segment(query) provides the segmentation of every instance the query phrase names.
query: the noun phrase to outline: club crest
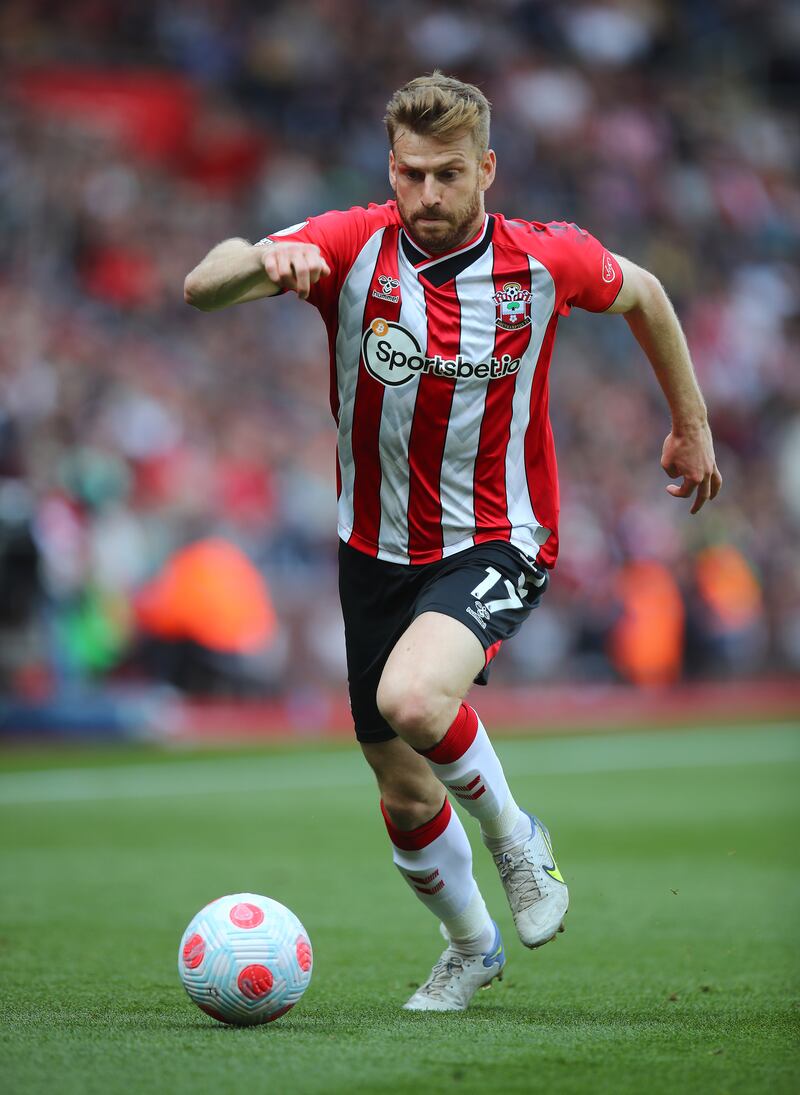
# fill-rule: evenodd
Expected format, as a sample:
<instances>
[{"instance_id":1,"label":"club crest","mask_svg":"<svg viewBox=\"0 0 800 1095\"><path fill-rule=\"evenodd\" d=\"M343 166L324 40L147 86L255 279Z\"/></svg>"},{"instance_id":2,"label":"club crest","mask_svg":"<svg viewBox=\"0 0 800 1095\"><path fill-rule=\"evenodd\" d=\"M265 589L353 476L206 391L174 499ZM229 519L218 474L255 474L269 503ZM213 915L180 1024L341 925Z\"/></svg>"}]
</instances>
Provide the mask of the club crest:
<instances>
[{"instance_id":1,"label":"club crest","mask_svg":"<svg viewBox=\"0 0 800 1095\"><path fill-rule=\"evenodd\" d=\"M496 326L506 330L518 330L531 324L531 309L532 293L528 290L522 288L519 283L510 282L503 285L502 289L492 296L497 308Z\"/></svg>"}]
</instances>

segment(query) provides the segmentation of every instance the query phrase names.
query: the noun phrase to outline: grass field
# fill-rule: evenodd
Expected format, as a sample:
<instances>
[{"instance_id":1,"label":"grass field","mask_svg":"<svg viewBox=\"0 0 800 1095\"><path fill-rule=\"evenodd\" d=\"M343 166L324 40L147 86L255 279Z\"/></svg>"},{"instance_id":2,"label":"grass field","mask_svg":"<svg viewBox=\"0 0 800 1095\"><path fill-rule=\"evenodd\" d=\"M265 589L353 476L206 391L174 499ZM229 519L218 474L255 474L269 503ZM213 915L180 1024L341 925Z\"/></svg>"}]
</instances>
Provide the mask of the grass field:
<instances>
[{"instance_id":1,"label":"grass field","mask_svg":"<svg viewBox=\"0 0 800 1095\"><path fill-rule=\"evenodd\" d=\"M259 752L169 752L140 748L5 753L0 781L0 846L2 850L0 1088L7 1093L301 1093L599 1093L780 1093L800 1090L797 1042L800 995L798 976L800 727L783 726L507 740L498 744L518 799L548 821L573 898L565 935L534 954L517 943L493 865L478 845L475 870L503 931L509 958L504 982L479 995L468 1013L442 1016L405 1013L399 1008L442 949L435 926L393 869L370 775L355 748L317 745ZM287 1016L266 1028L221 1027L190 1004L176 977L177 946L182 930L199 907L222 892L265 892L294 908L315 944L314 978L304 1000Z\"/></svg>"}]
</instances>

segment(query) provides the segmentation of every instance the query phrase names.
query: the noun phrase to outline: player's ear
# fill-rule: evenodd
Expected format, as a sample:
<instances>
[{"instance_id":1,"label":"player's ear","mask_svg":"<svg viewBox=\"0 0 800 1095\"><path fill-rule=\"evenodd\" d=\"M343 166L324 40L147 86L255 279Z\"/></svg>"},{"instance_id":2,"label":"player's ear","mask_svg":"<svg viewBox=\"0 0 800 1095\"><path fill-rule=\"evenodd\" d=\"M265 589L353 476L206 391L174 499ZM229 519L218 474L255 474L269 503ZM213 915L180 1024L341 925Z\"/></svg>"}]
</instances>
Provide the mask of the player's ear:
<instances>
[{"instance_id":1,"label":"player's ear","mask_svg":"<svg viewBox=\"0 0 800 1095\"><path fill-rule=\"evenodd\" d=\"M396 192L396 163L393 151L391 148L389 154L389 179L392 190Z\"/></svg>"},{"instance_id":2,"label":"player's ear","mask_svg":"<svg viewBox=\"0 0 800 1095\"><path fill-rule=\"evenodd\" d=\"M479 167L479 173L480 189L485 192L492 184L494 180L496 171L496 158L494 150L488 149L482 156Z\"/></svg>"}]
</instances>

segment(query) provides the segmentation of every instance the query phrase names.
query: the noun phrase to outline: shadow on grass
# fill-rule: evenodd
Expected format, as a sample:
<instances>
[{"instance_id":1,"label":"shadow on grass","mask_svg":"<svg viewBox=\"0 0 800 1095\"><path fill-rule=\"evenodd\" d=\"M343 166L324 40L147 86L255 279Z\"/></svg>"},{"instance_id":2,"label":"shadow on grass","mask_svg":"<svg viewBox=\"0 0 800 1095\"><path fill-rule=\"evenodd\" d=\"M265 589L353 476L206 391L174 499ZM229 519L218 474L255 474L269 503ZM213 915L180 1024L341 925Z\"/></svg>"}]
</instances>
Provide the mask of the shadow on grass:
<instances>
[{"instance_id":1,"label":"shadow on grass","mask_svg":"<svg viewBox=\"0 0 800 1095\"><path fill-rule=\"evenodd\" d=\"M546 1031L595 1033L602 1038L624 1030L664 1029L676 1031L696 1020L696 1013L671 1009L667 1005L609 1011L570 1006L542 1008L510 1005L504 1002L494 1006L475 1005L463 1012L425 1013L404 1011L400 1005L367 1003L344 1010L335 1006L319 1006L296 1011L274 1023L249 1026L225 1025L203 1015L189 1016L184 1020L173 1018L165 1023L155 1018L140 1025L154 1029L215 1030L225 1033L267 1030L271 1037L295 1037L299 1034L324 1036L381 1033L389 1027L397 1032L457 1028L466 1029L507 1023L511 1027L524 1027ZM718 1022L725 1022L725 1016L718 1016Z\"/></svg>"}]
</instances>

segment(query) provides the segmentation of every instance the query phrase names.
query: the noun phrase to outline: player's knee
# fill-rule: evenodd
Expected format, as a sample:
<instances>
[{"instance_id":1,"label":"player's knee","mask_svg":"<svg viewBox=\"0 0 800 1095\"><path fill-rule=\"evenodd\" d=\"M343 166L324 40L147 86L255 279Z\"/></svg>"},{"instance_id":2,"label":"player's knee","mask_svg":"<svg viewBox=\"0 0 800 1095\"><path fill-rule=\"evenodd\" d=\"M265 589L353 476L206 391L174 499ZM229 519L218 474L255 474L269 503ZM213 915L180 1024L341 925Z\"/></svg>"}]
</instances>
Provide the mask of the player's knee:
<instances>
[{"instance_id":1,"label":"player's knee","mask_svg":"<svg viewBox=\"0 0 800 1095\"><path fill-rule=\"evenodd\" d=\"M394 786L382 786L381 793L384 808L395 825L406 832L424 825L440 811L443 801L443 791L440 785L435 788L398 784Z\"/></svg>"},{"instance_id":2,"label":"player's knee","mask_svg":"<svg viewBox=\"0 0 800 1095\"><path fill-rule=\"evenodd\" d=\"M383 677L379 685L376 698L379 711L396 733L416 748L429 748L441 738L440 722L445 698L432 689L425 687L420 681L412 682L394 677Z\"/></svg>"}]
</instances>

